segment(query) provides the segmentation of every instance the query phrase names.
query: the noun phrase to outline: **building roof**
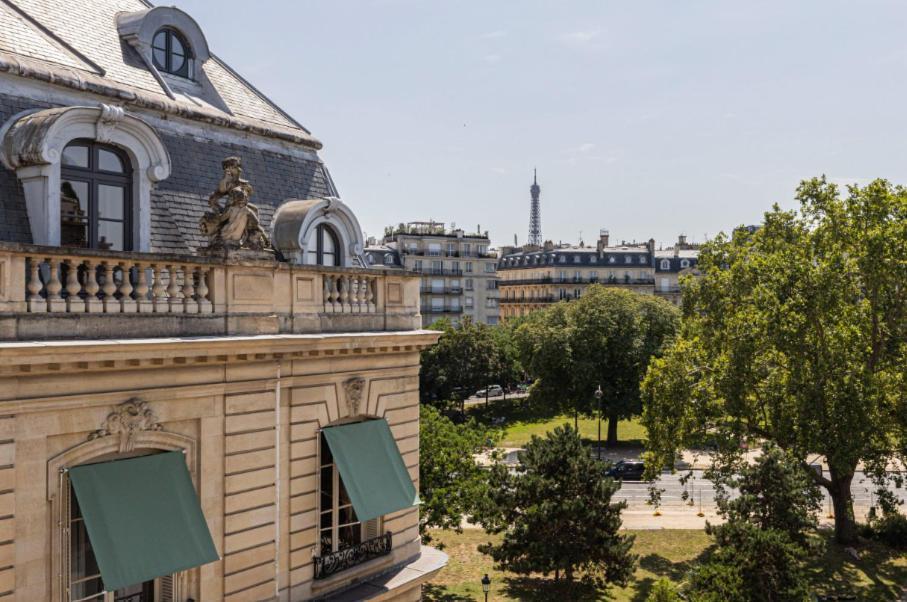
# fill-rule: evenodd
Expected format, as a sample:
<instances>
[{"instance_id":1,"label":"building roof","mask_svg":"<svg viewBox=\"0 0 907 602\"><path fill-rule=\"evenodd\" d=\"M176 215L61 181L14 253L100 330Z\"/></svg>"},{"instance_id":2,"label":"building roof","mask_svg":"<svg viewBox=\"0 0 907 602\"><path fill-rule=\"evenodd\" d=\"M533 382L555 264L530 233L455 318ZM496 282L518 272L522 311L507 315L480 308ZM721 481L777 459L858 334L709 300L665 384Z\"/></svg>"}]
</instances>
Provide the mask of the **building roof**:
<instances>
[{"instance_id":1,"label":"building roof","mask_svg":"<svg viewBox=\"0 0 907 602\"><path fill-rule=\"evenodd\" d=\"M593 265L621 267L626 266L651 265L651 255L648 248L645 244L625 244L619 246L605 247L600 250L594 246L563 246L545 250L521 250L504 255L499 264L499 269L507 269L530 268L548 265L550 266ZM627 257L631 258L632 263L627 263Z\"/></svg>"},{"instance_id":2,"label":"building roof","mask_svg":"<svg viewBox=\"0 0 907 602\"><path fill-rule=\"evenodd\" d=\"M212 55L198 68L195 77L197 83L166 85L148 67L135 47L125 40L118 26L118 17L124 14L147 11L152 5L142 0L0 0L0 71L69 88L114 98L119 102L287 140L318 149L322 145L303 127L217 57Z\"/></svg>"},{"instance_id":3,"label":"building roof","mask_svg":"<svg viewBox=\"0 0 907 602\"><path fill-rule=\"evenodd\" d=\"M395 247L383 245L370 245L365 247L364 252L366 260L369 265L383 265L390 268L404 268L399 253Z\"/></svg>"}]
</instances>

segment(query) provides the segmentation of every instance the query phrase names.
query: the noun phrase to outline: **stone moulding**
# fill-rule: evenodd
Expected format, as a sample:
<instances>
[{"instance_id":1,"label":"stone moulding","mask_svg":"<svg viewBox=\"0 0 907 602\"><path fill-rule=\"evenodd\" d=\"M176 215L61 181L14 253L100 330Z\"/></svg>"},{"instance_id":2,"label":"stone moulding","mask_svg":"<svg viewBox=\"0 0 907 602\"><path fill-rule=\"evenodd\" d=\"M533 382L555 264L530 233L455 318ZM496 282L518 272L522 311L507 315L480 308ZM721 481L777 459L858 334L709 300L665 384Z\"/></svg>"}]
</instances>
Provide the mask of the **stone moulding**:
<instances>
[{"instance_id":1,"label":"stone moulding","mask_svg":"<svg viewBox=\"0 0 907 602\"><path fill-rule=\"evenodd\" d=\"M113 412L109 414L102 424L100 428L89 435L89 440L115 435L119 435L119 453L125 453L132 452L135 448L138 433L144 431L159 431L163 429L157 417L147 402L134 398L115 407Z\"/></svg>"},{"instance_id":2,"label":"stone moulding","mask_svg":"<svg viewBox=\"0 0 907 602\"><path fill-rule=\"evenodd\" d=\"M106 97L133 107L160 112L190 120L301 145L314 150L320 150L323 146L321 142L303 130L296 132L275 128L265 122L249 119L239 119L199 108L195 108L170 100L165 94L154 94L121 84L113 85L109 80L94 74L57 66L51 66L43 62L16 56L0 50L0 72Z\"/></svg>"}]
</instances>

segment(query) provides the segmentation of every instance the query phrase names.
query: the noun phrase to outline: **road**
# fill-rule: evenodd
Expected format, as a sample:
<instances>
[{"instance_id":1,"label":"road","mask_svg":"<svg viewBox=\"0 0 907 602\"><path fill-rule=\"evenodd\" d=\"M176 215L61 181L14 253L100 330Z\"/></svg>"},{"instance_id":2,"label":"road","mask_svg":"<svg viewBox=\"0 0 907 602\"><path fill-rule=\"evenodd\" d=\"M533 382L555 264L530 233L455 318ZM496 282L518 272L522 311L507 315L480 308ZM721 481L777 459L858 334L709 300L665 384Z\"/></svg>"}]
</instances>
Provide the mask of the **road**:
<instances>
[{"instance_id":1,"label":"road","mask_svg":"<svg viewBox=\"0 0 907 602\"><path fill-rule=\"evenodd\" d=\"M689 506L689 502L683 499L684 490L690 493L693 503L692 508L698 511L701 502L703 513L715 512L714 488L711 482L703 478L703 470L693 470L693 476L685 486L680 483L678 474L672 475L665 472L656 483L663 491L661 498L661 508L666 511L682 509ZM854 478L852 490L856 515L861 518L875 502L872 484L863 472L858 472ZM628 501L628 509L643 510L641 509L653 509L645 503L649 500L649 484L642 482L624 482L615 499ZM830 514L831 502L826 492L824 499L823 514ZM907 502L907 488L901 488L894 492L901 500Z\"/></svg>"}]
</instances>

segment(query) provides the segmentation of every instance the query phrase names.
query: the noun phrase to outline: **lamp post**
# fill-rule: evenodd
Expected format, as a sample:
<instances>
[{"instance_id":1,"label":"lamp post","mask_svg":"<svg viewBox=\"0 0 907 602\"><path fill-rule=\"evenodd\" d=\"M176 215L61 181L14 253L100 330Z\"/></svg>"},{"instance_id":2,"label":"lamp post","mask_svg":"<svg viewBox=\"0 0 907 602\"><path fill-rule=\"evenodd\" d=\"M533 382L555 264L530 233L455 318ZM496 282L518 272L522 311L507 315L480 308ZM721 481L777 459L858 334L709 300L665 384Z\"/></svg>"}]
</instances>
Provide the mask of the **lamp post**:
<instances>
[{"instance_id":1,"label":"lamp post","mask_svg":"<svg viewBox=\"0 0 907 602\"><path fill-rule=\"evenodd\" d=\"M488 574L485 574L481 581L482 589L484 593L485 601L486 602L488 601L488 596L490 589L491 580L489 579Z\"/></svg>"},{"instance_id":2,"label":"lamp post","mask_svg":"<svg viewBox=\"0 0 907 602\"><path fill-rule=\"evenodd\" d=\"M601 446L601 401L603 397L603 392L600 385L599 385L594 393L594 395L597 401L598 427L597 455L597 459L600 460L601 458L600 448Z\"/></svg>"}]
</instances>

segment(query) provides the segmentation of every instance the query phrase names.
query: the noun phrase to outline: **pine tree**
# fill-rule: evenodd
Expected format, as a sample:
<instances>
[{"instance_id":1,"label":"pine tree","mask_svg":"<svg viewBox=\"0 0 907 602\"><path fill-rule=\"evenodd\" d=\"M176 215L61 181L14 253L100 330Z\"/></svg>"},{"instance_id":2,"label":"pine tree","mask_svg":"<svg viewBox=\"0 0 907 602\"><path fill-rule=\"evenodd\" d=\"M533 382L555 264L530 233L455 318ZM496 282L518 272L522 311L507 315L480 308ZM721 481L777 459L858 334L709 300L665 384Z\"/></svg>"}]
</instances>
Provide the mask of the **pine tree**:
<instances>
[{"instance_id":1,"label":"pine tree","mask_svg":"<svg viewBox=\"0 0 907 602\"><path fill-rule=\"evenodd\" d=\"M620 485L603 476L602 465L591 458L576 432L568 424L550 431L545 439L534 437L520 456L522 467L515 473L508 472L504 466L495 466L490 477L491 502L489 512L481 520L488 533L504 533L500 544L483 546L482 551L491 555L501 569L521 574L540 573L554 575L557 582L563 574L569 584L579 575L583 581L597 585L608 583L624 585L632 578L637 558L631 552L634 537L619 533L624 502L613 503L612 498Z\"/></svg>"}]
</instances>

